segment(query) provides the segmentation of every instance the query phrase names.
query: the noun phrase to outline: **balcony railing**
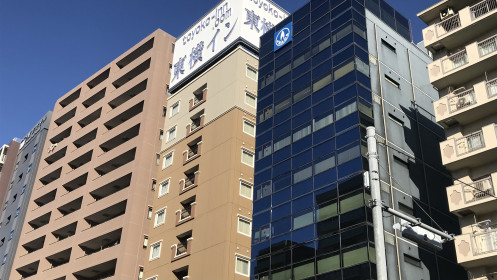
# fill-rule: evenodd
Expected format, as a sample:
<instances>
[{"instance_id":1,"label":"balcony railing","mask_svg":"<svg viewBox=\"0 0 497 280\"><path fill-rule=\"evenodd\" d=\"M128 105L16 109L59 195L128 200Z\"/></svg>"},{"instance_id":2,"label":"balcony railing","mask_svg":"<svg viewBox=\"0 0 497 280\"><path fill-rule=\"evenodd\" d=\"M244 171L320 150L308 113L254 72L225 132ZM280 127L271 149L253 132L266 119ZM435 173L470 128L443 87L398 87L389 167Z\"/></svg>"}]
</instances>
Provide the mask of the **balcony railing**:
<instances>
[{"instance_id":1,"label":"balcony railing","mask_svg":"<svg viewBox=\"0 0 497 280\"><path fill-rule=\"evenodd\" d=\"M474 256L478 255L485 254L497 251L497 228L488 226L485 230L485 232L477 233L472 235L473 251Z\"/></svg>"},{"instance_id":2,"label":"balcony railing","mask_svg":"<svg viewBox=\"0 0 497 280\"><path fill-rule=\"evenodd\" d=\"M453 113L457 111L477 103L476 102L475 90L473 88L471 89L470 89L455 95L448 100L450 105L449 107L450 113Z\"/></svg>"},{"instance_id":3,"label":"balcony railing","mask_svg":"<svg viewBox=\"0 0 497 280\"><path fill-rule=\"evenodd\" d=\"M473 152L474 151L485 147L484 139L482 131L479 131L463 137L456 140L456 151L458 156Z\"/></svg>"},{"instance_id":4,"label":"balcony railing","mask_svg":"<svg viewBox=\"0 0 497 280\"><path fill-rule=\"evenodd\" d=\"M485 15L486 14L495 9L497 9L497 0L484 0L470 7L471 15L473 20Z\"/></svg>"},{"instance_id":5,"label":"balcony railing","mask_svg":"<svg viewBox=\"0 0 497 280\"><path fill-rule=\"evenodd\" d=\"M181 210L180 216L180 220L178 221L182 221L191 217L191 209L189 208L187 209L185 209Z\"/></svg>"},{"instance_id":6,"label":"balcony railing","mask_svg":"<svg viewBox=\"0 0 497 280\"><path fill-rule=\"evenodd\" d=\"M495 35L478 43L478 48L480 57L482 57L497 51L497 35Z\"/></svg>"},{"instance_id":7,"label":"balcony railing","mask_svg":"<svg viewBox=\"0 0 497 280\"><path fill-rule=\"evenodd\" d=\"M193 174L191 175L186 177L185 180L184 189L187 189L194 185L195 185L195 175Z\"/></svg>"},{"instance_id":8,"label":"balcony railing","mask_svg":"<svg viewBox=\"0 0 497 280\"><path fill-rule=\"evenodd\" d=\"M187 248L186 244L178 244L176 248L176 253L175 257L177 257L187 253Z\"/></svg>"},{"instance_id":9,"label":"balcony railing","mask_svg":"<svg viewBox=\"0 0 497 280\"><path fill-rule=\"evenodd\" d=\"M468 58L466 50L465 49L448 57L442 60L442 64L444 72L448 72L465 65L466 64L468 64Z\"/></svg>"},{"instance_id":10,"label":"balcony railing","mask_svg":"<svg viewBox=\"0 0 497 280\"><path fill-rule=\"evenodd\" d=\"M492 179L493 178L489 177L475 182L470 185L472 186L467 186L463 185L463 189L464 197L466 203L469 203L484 199L489 197L493 197L494 195L494 189Z\"/></svg>"},{"instance_id":11,"label":"balcony railing","mask_svg":"<svg viewBox=\"0 0 497 280\"><path fill-rule=\"evenodd\" d=\"M487 82L486 87L487 85L487 93L489 98L490 98L497 95L497 79L493 79L493 80Z\"/></svg>"},{"instance_id":12,"label":"balcony railing","mask_svg":"<svg viewBox=\"0 0 497 280\"><path fill-rule=\"evenodd\" d=\"M194 120L193 119L190 127L190 131L193 131L199 127L201 122L200 118Z\"/></svg>"},{"instance_id":13,"label":"balcony railing","mask_svg":"<svg viewBox=\"0 0 497 280\"><path fill-rule=\"evenodd\" d=\"M461 22L459 14L456 14L444 20L437 24L436 23L435 29L437 33L437 37L440 37L460 27L461 26Z\"/></svg>"}]
</instances>

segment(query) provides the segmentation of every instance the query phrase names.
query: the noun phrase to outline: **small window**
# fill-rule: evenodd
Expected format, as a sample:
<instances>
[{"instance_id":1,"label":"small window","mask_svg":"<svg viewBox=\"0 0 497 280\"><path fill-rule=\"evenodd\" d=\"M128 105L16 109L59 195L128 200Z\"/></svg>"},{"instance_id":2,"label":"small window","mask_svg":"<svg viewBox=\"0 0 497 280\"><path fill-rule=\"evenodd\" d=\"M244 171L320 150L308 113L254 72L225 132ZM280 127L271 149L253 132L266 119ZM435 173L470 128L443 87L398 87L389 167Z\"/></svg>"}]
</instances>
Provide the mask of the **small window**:
<instances>
[{"instance_id":1,"label":"small window","mask_svg":"<svg viewBox=\"0 0 497 280\"><path fill-rule=\"evenodd\" d=\"M399 82L396 81L391 77L387 75L385 75L385 80L394 86L398 88L400 88L400 86Z\"/></svg>"},{"instance_id":2,"label":"small window","mask_svg":"<svg viewBox=\"0 0 497 280\"><path fill-rule=\"evenodd\" d=\"M164 169L172 165L173 161L173 152L170 153L164 156L163 164L162 169Z\"/></svg>"},{"instance_id":3,"label":"small window","mask_svg":"<svg viewBox=\"0 0 497 280\"><path fill-rule=\"evenodd\" d=\"M236 273L239 274L247 276L249 276L250 263L250 259L249 258L237 255L236 258Z\"/></svg>"},{"instance_id":4,"label":"small window","mask_svg":"<svg viewBox=\"0 0 497 280\"><path fill-rule=\"evenodd\" d=\"M152 191L155 191L156 190L156 186L157 182L156 179L152 179L152 188L151 186Z\"/></svg>"},{"instance_id":5,"label":"small window","mask_svg":"<svg viewBox=\"0 0 497 280\"><path fill-rule=\"evenodd\" d=\"M170 180L168 179L160 183L159 193L158 197L162 197L163 196L169 192L169 186Z\"/></svg>"},{"instance_id":6,"label":"small window","mask_svg":"<svg viewBox=\"0 0 497 280\"><path fill-rule=\"evenodd\" d=\"M395 53L396 53L396 48L387 42L383 39L381 39L381 42L383 46L384 46L391 51Z\"/></svg>"},{"instance_id":7,"label":"small window","mask_svg":"<svg viewBox=\"0 0 497 280\"><path fill-rule=\"evenodd\" d=\"M157 242L151 245L149 261L154 260L160 257L161 247L162 241L158 242Z\"/></svg>"},{"instance_id":8,"label":"small window","mask_svg":"<svg viewBox=\"0 0 497 280\"><path fill-rule=\"evenodd\" d=\"M404 122L399 118L398 118L395 116L391 114L389 114L389 119L393 121L395 123L400 126L404 126Z\"/></svg>"},{"instance_id":9,"label":"small window","mask_svg":"<svg viewBox=\"0 0 497 280\"><path fill-rule=\"evenodd\" d=\"M28 159L28 155L30 154L26 154L24 157L24 161L26 161Z\"/></svg>"},{"instance_id":10,"label":"small window","mask_svg":"<svg viewBox=\"0 0 497 280\"><path fill-rule=\"evenodd\" d=\"M248 65L247 64L246 73L247 77L251 78L252 80L257 81L257 70L254 68Z\"/></svg>"},{"instance_id":11,"label":"small window","mask_svg":"<svg viewBox=\"0 0 497 280\"><path fill-rule=\"evenodd\" d=\"M179 112L179 105L180 107L179 101L177 102L171 106L170 111L171 109L170 117L174 116L175 115Z\"/></svg>"},{"instance_id":12,"label":"small window","mask_svg":"<svg viewBox=\"0 0 497 280\"><path fill-rule=\"evenodd\" d=\"M247 182L241 181L240 182L240 190L239 194L243 197L250 199L252 199L253 189L253 185Z\"/></svg>"},{"instance_id":13,"label":"small window","mask_svg":"<svg viewBox=\"0 0 497 280\"><path fill-rule=\"evenodd\" d=\"M146 235L144 235L143 248L147 248L148 244L148 239L150 238Z\"/></svg>"},{"instance_id":14,"label":"small window","mask_svg":"<svg viewBox=\"0 0 497 280\"><path fill-rule=\"evenodd\" d=\"M138 280L142 280L143 278L143 267L139 267L139 271Z\"/></svg>"},{"instance_id":15,"label":"small window","mask_svg":"<svg viewBox=\"0 0 497 280\"><path fill-rule=\"evenodd\" d=\"M158 280L158 276L154 276L152 277L145 279L147 280Z\"/></svg>"},{"instance_id":16,"label":"small window","mask_svg":"<svg viewBox=\"0 0 497 280\"><path fill-rule=\"evenodd\" d=\"M147 219L149 219L149 221L152 217L153 209L150 205L148 208Z\"/></svg>"},{"instance_id":17,"label":"small window","mask_svg":"<svg viewBox=\"0 0 497 280\"><path fill-rule=\"evenodd\" d=\"M16 210L16 214L15 217L17 217L20 213L20 208L19 206Z\"/></svg>"},{"instance_id":18,"label":"small window","mask_svg":"<svg viewBox=\"0 0 497 280\"><path fill-rule=\"evenodd\" d=\"M407 254L404 254L404 260L405 262L415 266L418 267L422 267L421 261L418 259Z\"/></svg>"},{"instance_id":19,"label":"small window","mask_svg":"<svg viewBox=\"0 0 497 280\"><path fill-rule=\"evenodd\" d=\"M162 117L166 117L167 113L167 107L163 106L162 115Z\"/></svg>"},{"instance_id":20,"label":"small window","mask_svg":"<svg viewBox=\"0 0 497 280\"><path fill-rule=\"evenodd\" d=\"M170 141L176 138L176 127L171 128L168 132L167 142L168 141Z\"/></svg>"},{"instance_id":21,"label":"small window","mask_svg":"<svg viewBox=\"0 0 497 280\"><path fill-rule=\"evenodd\" d=\"M156 165L158 166L160 163L160 155L158 154L156 154Z\"/></svg>"},{"instance_id":22,"label":"small window","mask_svg":"<svg viewBox=\"0 0 497 280\"><path fill-rule=\"evenodd\" d=\"M243 234L247 236L251 236L251 220L241 216L238 216L238 230L237 228L238 233L239 233Z\"/></svg>"},{"instance_id":23,"label":"small window","mask_svg":"<svg viewBox=\"0 0 497 280\"><path fill-rule=\"evenodd\" d=\"M160 210L155 213L155 218L154 227L160 226L161 225L165 223L166 208Z\"/></svg>"},{"instance_id":24,"label":"small window","mask_svg":"<svg viewBox=\"0 0 497 280\"><path fill-rule=\"evenodd\" d=\"M29 174L31 172L32 168L32 164L30 164L27 169L27 174Z\"/></svg>"},{"instance_id":25,"label":"small window","mask_svg":"<svg viewBox=\"0 0 497 280\"><path fill-rule=\"evenodd\" d=\"M35 144L33 147L33 153L36 153L38 146L38 144Z\"/></svg>"},{"instance_id":26,"label":"small window","mask_svg":"<svg viewBox=\"0 0 497 280\"><path fill-rule=\"evenodd\" d=\"M254 166L254 153L253 153L250 151L243 149L242 150L242 163L243 163L252 167Z\"/></svg>"},{"instance_id":27,"label":"small window","mask_svg":"<svg viewBox=\"0 0 497 280\"><path fill-rule=\"evenodd\" d=\"M400 202L398 203L399 209L400 211L411 216L414 216L414 212L413 208L406 205Z\"/></svg>"},{"instance_id":28,"label":"small window","mask_svg":"<svg viewBox=\"0 0 497 280\"><path fill-rule=\"evenodd\" d=\"M254 108L256 108L256 100L257 100L255 95L251 94L252 93L245 92L245 103Z\"/></svg>"},{"instance_id":29,"label":"small window","mask_svg":"<svg viewBox=\"0 0 497 280\"><path fill-rule=\"evenodd\" d=\"M2 265L4 265L6 263L7 257L9 255L5 254L2 261Z\"/></svg>"},{"instance_id":30,"label":"small window","mask_svg":"<svg viewBox=\"0 0 497 280\"><path fill-rule=\"evenodd\" d=\"M164 130L163 132L162 128L159 133L159 140L162 141L163 139Z\"/></svg>"},{"instance_id":31,"label":"small window","mask_svg":"<svg viewBox=\"0 0 497 280\"><path fill-rule=\"evenodd\" d=\"M10 233L9 238L9 240L13 239L14 231L13 229Z\"/></svg>"},{"instance_id":32,"label":"small window","mask_svg":"<svg viewBox=\"0 0 497 280\"><path fill-rule=\"evenodd\" d=\"M244 132L252 136L255 136L255 132L256 126L251 122L247 120L244 120L243 125L243 132Z\"/></svg>"},{"instance_id":33,"label":"small window","mask_svg":"<svg viewBox=\"0 0 497 280\"><path fill-rule=\"evenodd\" d=\"M15 202L17 198L17 194L16 193L13 197L13 202Z\"/></svg>"},{"instance_id":34,"label":"small window","mask_svg":"<svg viewBox=\"0 0 497 280\"><path fill-rule=\"evenodd\" d=\"M26 189L26 187L28 186L24 185L21 190L21 195L25 193Z\"/></svg>"}]
</instances>

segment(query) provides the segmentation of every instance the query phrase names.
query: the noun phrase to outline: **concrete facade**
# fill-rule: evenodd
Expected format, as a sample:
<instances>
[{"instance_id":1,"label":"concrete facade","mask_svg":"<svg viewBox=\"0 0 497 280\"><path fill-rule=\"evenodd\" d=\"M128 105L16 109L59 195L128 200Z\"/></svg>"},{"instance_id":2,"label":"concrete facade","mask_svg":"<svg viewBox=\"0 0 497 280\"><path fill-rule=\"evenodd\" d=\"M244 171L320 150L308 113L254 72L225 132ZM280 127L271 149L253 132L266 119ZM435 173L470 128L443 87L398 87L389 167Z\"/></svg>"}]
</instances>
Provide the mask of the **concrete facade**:
<instances>
[{"instance_id":1,"label":"concrete facade","mask_svg":"<svg viewBox=\"0 0 497 280\"><path fill-rule=\"evenodd\" d=\"M159 132L163 125L164 119L162 115L163 108L166 104L166 90L170 75L174 38L161 30L157 30L139 43L59 99L55 105L45 145L42 149L42 160L38 171L14 263L12 268L11 279L117 279L121 280L138 278L145 254L142 244L144 235L148 233L147 213L153 194L149 189L155 172L156 153L160 148Z\"/></svg>"},{"instance_id":2,"label":"concrete facade","mask_svg":"<svg viewBox=\"0 0 497 280\"><path fill-rule=\"evenodd\" d=\"M252 206L253 164L242 163L243 151L249 152L253 156L255 141L255 103L257 82L246 75L247 67L258 68L258 57L241 47L237 47L172 95L168 100L168 111L164 126L163 142L155 188L155 195L151 204L151 222L143 279L247 279L248 275L241 274L236 270L237 258L248 263L250 256L250 226L252 219ZM245 233L238 232L239 219L243 220L245 228ZM246 93L254 98L253 102L246 100ZM247 192L241 191L242 186L251 189ZM159 254L152 252L159 249ZM170 131L174 131L174 138Z\"/></svg>"},{"instance_id":3,"label":"concrete facade","mask_svg":"<svg viewBox=\"0 0 497 280\"><path fill-rule=\"evenodd\" d=\"M497 47L497 2L493 0L483 1L440 1L417 15L429 26L422 31L426 46L433 53L434 61L427 66L430 81L439 91L439 100L434 103L436 121L445 128L446 140L441 142L439 147L444 166L452 172L453 184L445 190L450 210L459 217L461 234L456 236L455 247L458 262L467 269L469 279L494 279L497 275L497 208L495 204L496 199L497 167Z\"/></svg>"},{"instance_id":4,"label":"concrete facade","mask_svg":"<svg viewBox=\"0 0 497 280\"><path fill-rule=\"evenodd\" d=\"M3 259L0 268L0 279L9 279L12 265L17 248L23 223L27 210L41 157L47 134L52 112L47 112L22 140L16 159L16 168L12 174L11 185L7 192L1 217L2 225L0 229L0 255Z\"/></svg>"}]
</instances>

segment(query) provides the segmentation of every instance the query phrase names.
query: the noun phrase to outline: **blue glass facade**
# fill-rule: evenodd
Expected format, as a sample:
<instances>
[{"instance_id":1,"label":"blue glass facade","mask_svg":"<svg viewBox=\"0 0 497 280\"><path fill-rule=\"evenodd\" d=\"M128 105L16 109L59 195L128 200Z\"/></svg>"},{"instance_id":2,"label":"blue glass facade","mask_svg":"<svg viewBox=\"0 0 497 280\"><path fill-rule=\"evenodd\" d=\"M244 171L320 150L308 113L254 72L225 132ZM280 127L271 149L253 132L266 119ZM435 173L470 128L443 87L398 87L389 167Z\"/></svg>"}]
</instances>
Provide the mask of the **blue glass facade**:
<instances>
[{"instance_id":1,"label":"blue glass facade","mask_svg":"<svg viewBox=\"0 0 497 280\"><path fill-rule=\"evenodd\" d=\"M374 107L372 88L372 74L370 69L371 57L369 53L366 8L399 34L403 41L410 41L408 21L384 1L366 0L348 0L344 1L314 0L305 5L274 28L261 37L257 123L252 245L251 279L376 279L374 244L371 219L371 209L367 206L371 194L363 186L362 174L368 167L366 156L365 127L375 125ZM293 40L274 52L274 32L289 23L293 22Z\"/></svg>"}]
</instances>

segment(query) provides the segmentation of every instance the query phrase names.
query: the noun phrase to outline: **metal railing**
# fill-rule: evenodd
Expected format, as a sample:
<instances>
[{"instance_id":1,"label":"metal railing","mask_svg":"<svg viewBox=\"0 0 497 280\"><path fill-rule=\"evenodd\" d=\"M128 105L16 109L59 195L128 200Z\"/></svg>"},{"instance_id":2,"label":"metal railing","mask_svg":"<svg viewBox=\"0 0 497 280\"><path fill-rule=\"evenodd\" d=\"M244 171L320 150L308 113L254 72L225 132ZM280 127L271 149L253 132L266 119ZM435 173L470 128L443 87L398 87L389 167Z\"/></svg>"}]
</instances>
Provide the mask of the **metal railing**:
<instances>
[{"instance_id":1,"label":"metal railing","mask_svg":"<svg viewBox=\"0 0 497 280\"><path fill-rule=\"evenodd\" d=\"M460 67L468 63L468 58L466 50L465 49L463 50L458 52L442 60L442 64L444 72L448 72Z\"/></svg>"},{"instance_id":2,"label":"metal railing","mask_svg":"<svg viewBox=\"0 0 497 280\"><path fill-rule=\"evenodd\" d=\"M184 244L177 244L176 251L176 255L175 255L176 257L187 253L187 246Z\"/></svg>"},{"instance_id":3,"label":"metal railing","mask_svg":"<svg viewBox=\"0 0 497 280\"><path fill-rule=\"evenodd\" d=\"M461 25L461 21L458 13L436 24L435 27L437 37L440 37L460 27Z\"/></svg>"},{"instance_id":4,"label":"metal railing","mask_svg":"<svg viewBox=\"0 0 497 280\"><path fill-rule=\"evenodd\" d=\"M190 126L190 131L193 131L199 127L201 122L201 118L196 118L198 119L192 120L192 122Z\"/></svg>"},{"instance_id":5,"label":"metal railing","mask_svg":"<svg viewBox=\"0 0 497 280\"><path fill-rule=\"evenodd\" d=\"M477 150L485 147L484 139L482 130L477 132L473 133L463 137L456 139L456 147L457 155L460 156Z\"/></svg>"},{"instance_id":6,"label":"metal railing","mask_svg":"<svg viewBox=\"0 0 497 280\"><path fill-rule=\"evenodd\" d=\"M191 208L187 208L189 209L182 209L180 214L180 218L179 222L180 221L184 220L190 217L191 215Z\"/></svg>"},{"instance_id":7,"label":"metal railing","mask_svg":"<svg viewBox=\"0 0 497 280\"><path fill-rule=\"evenodd\" d=\"M468 90L467 90L456 95L448 99L449 105L449 111L452 113L477 103L474 89L473 88Z\"/></svg>"},{"instance_id":8,"label":"metal railing","mask_svg":"<svg viewBox=\"0 0 497 280\"><path fill-rule=\"evenodd\" d=\"M492 79L494 80L489 81L486 83L487 89L487 96L490 98L497 95L497 79Z\"/></svg>"},{"instance_id":9,"label":"metal railing","mask_svg":"<svg viewBox=\"0 0 497 280\"><path fill-rule=\"evenodd\" d=\"M474 20L488 13L493 10L497 9L497 0L484 0L470 7L470 10L473 21Z\"/></svg>"},{"instance_id":10,"label":"metal railing","mask_svg":"<svg viewBox=\"0 0 497 280\"><path fill-rule=\"evenodd\" d=\"M490 228L484 229L483 228L484 232L478 233L472 235L473 251L473 255L479 255L493 252L497 251L497 229L489 227Z\"/></svg>"},{"instance_id":11,"label":"metal railing","mask_svg":"<svg viewBox=\"0 0 497 280\"><path fill-rule=\"evenodd\" d=\"M201 102L204 101L203 96L203 94L198 95L200 96L194 95L193 102L193 106L195 106Z\"/></svg>"},{"instance_id":12,"label":"metal railing","mask_svg":"<svg viewBox=\"0 0 497 280\"><path fill-rule=\"evenodd\" d=\"M185 179L184 189L186 189L194 185L195 185L195 175L193 174L194 175L187 176Z\"/></svg>"},{"instance_id":13,"label":"metal railing","mask_svg":"<svg viewBox=\"0 0 497 280\"><path fill-rule=\"evenodd\" d=\"M478 43L478 48L480 57L482 57L495 52L497 51L497 35L495 35Z\"/></svg>"},{"instance_id":14,"label":"metal railing","mask_svg":"<svg viewBox=\"0 0 497 280\"><path fill-rule=\"evenodd\" d=\"M466 203L469 203L483 199L493 196L494 196L494 189L492 179L493 178L489 177L473 182L470 187L465 185L463 185L463 189L464 197Z\"/></svg>"}]
</instances>

